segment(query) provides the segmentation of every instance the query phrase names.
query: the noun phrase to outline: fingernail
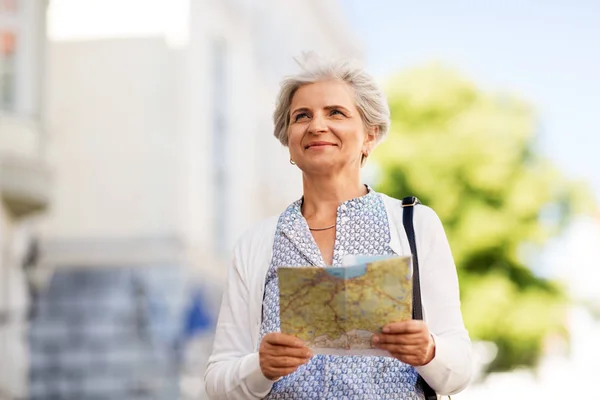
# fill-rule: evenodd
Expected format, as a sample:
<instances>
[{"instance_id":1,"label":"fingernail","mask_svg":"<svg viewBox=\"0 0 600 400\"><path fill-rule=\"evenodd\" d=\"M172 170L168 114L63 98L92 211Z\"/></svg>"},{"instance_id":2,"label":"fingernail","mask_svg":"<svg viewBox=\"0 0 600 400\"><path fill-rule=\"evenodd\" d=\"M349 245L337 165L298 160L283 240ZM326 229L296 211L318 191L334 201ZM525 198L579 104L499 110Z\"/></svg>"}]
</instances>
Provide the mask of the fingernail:
<instances>
[{"instance_id":1,"label":"fingernail","mask_svg":"<svg viewBox=\"0 0 600 400\"><path fill-rule=\"evenodd\" d=\"M374 336L372 340L374 344L375 343L379 343L380 340L378 336Z\"/></svg>"},{"instance_id":2,"label":"fingernail","mask_svg":"<svg viewBox=\"0 0 600 400\"><path fill-rule=\"evenodd\" d=\"M384 333L389 333L390 330L389 327L388 328L387 326L383 328L382 331Z\"/></svg>"}]
</instances>

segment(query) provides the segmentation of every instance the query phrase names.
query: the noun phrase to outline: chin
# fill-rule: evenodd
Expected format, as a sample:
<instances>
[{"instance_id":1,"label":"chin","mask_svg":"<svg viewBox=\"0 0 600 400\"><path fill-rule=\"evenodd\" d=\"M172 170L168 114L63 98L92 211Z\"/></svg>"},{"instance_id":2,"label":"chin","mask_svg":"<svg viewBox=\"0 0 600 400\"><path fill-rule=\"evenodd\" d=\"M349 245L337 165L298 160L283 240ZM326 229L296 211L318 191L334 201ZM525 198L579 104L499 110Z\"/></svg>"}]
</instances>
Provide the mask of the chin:
<instances>
[{"instance_id":1,"label":"chin","mask_svg":"<svg viewBox=\"0 0 600 400\"><path fill-rule=\"evenodd\" d=\"M301 168L303 172L313 174L327 174L336 169L336 163L332 162L332 160L311 160L311 161L303 163L302 168Z\"/></svg>"}]
</instances>

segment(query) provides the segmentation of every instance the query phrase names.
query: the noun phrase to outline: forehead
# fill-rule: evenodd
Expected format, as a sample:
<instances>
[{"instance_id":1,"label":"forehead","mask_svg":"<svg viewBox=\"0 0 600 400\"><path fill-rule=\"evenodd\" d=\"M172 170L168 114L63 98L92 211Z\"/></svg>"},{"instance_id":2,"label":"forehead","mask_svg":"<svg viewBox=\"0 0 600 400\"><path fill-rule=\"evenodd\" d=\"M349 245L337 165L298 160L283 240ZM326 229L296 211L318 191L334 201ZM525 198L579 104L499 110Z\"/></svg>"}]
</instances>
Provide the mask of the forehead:
<instances>
[{"instance_id":1,"label":"forehead","mask_svg":"<svg viewBox=\"0 0 600 400\"><path fill-rule=\"evenodd\" d=\"M314 108L323 107L330 105L340 105L349 108L354 108L354 94L352 89L347 83L336 80L326 80L304 85L299 88L295 93L292 99L291 106L291 111L295 108L302 107Z\"/></svg>"}]
</instances>

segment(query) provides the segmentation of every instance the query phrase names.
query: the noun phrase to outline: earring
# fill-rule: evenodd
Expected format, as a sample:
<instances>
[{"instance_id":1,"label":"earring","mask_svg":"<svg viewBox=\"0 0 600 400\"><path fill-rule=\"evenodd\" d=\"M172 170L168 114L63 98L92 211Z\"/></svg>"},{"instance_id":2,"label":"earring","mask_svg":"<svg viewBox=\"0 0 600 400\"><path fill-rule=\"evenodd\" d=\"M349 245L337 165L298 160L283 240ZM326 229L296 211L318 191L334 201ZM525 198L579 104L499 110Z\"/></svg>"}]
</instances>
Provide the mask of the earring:
<instances>
[{"instance_id":1,"label":"earring","mask_svg":"<svg viewBox=\"0 0 600 400\"><path fill-rule=\"evenodd\" d=\"M296 164L290 157L290 161L289 161L291 165L296 165Z\"/></svg>"},{"instance_id":2,"label":"earring","mask_svg":"<svg viewBox=\"0 0 600 400\"><path fill-rule=\"evenodd\" d=\"M361 162L361 167L364 166L369 155L369 152L367 151L362 153Z\"/></svg>"}]
</instances>

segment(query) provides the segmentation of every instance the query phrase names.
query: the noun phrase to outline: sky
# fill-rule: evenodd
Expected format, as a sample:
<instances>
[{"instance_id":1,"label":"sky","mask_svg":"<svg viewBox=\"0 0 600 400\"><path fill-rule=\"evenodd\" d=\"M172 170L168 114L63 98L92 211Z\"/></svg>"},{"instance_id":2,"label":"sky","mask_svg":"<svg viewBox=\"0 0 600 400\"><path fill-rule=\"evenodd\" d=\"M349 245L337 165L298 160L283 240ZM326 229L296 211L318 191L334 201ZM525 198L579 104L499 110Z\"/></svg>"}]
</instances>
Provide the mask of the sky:
<instances>
[{"instance_id":1,"label":"sky","mask_svg":"<svg viewBox=\"0 0 600 400\"><path fill-rule=\"evenodd\" d=\"M51 0L48 9L47 30L48 38L53 41L68 40L90 40L102 38L147 37L164 36L168 44L174 47L183 47L188 43L189 15L190 0Z\"/></svg>"},{"instance_id":2,"label":"sky","mask_svg":"<svg viewBox=\"0 0 600 400\"><path fill-rule=\"evenodd\" d=\"M484 90L515 93L534 106L541 125L539 141L540 150L554 160L568 177L586 180L600 203L600 2L595 0L561 1L506 0L501 2L467 1L463 0L422 2L399 0L339 0L353 30L363 47L368 69L381 80L392 73L433 61L439 61L456 69Z\"/></svg>"}]
</instances>

